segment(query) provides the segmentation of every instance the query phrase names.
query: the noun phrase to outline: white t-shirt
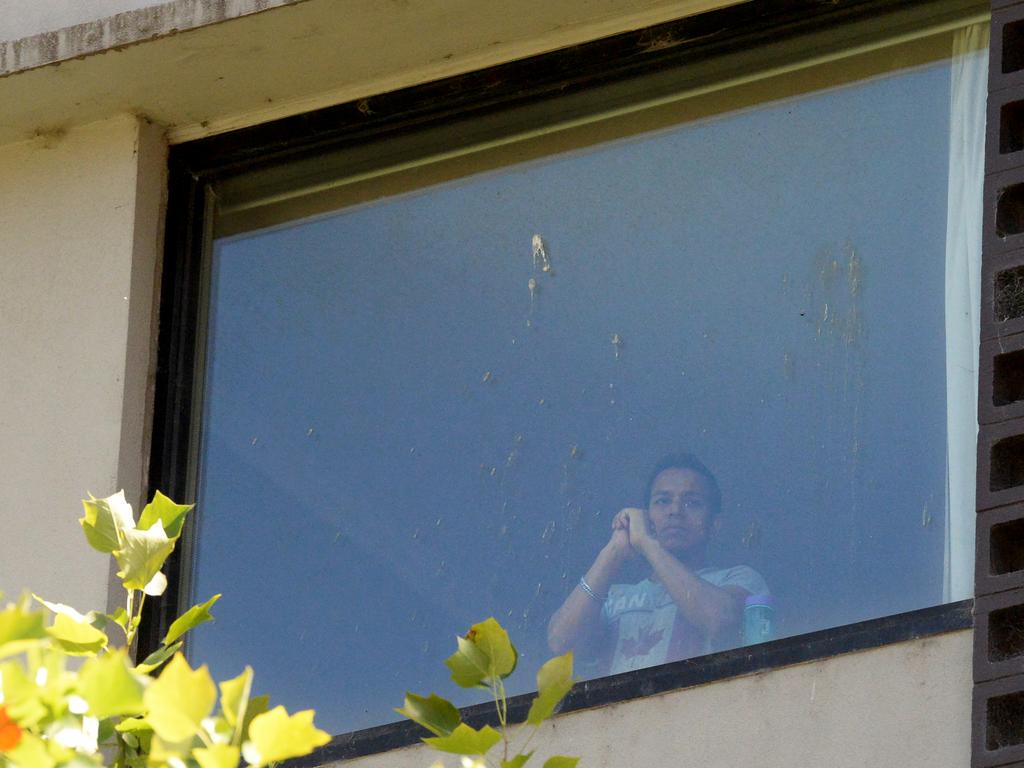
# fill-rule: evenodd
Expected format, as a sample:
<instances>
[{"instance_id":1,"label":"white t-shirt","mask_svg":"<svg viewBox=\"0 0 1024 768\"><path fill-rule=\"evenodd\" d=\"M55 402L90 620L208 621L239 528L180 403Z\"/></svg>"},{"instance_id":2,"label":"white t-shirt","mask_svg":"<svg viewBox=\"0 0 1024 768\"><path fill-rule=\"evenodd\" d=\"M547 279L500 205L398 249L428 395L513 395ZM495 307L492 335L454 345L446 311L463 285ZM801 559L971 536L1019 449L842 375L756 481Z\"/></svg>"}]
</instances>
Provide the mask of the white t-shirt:
<instances>
[{"instance_id":1,"label":"white t-shirt","mask_svg":"<svg viewBox=\"0 0 1024 768\"><path fill-rule=\"evenodd\" d=\"M615 674L699 655L713 650L709 640L700 630L680 616L676 605L666 589L661 583L646 579L636 584L613 584L602 608L602 620L609 629L614 643L609 674ZM726 569L706 568L696 571L699 577L717 587L737 586L753 595L769 595L769 588L762 576L749 566L740 565Z\"/></svg>"}]
</instances>

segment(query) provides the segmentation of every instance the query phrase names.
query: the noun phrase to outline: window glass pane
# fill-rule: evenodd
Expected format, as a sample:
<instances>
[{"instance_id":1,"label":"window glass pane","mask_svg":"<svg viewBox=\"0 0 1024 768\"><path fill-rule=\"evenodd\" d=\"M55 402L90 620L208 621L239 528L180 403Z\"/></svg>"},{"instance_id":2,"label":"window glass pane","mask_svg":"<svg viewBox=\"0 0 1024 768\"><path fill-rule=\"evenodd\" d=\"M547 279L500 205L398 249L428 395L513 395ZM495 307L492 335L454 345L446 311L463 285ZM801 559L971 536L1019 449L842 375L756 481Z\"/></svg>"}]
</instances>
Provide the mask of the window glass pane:
<instances>
[{"instance_id":1,"label":"window glass pane","mask_svg":"<svg viewBox=\"0 0 1024 768\"><path fill-rule=\"evenodd\" d=\"M947 232L952 80L949 57L905 67L905 51L875 53L886 73L789 95L740 108L682 107L702 117L499 167L215 242L198 490L200 513L195 594L224 591L216 623L197 631L191 651L223 677L254 661L263 685L287 706L315 703L324 726L339 733L390 721L404 691L448 691L443 664L456 633L493 613L512 633L522 657L511 694L532 689L535 669L548 657L547 624L566 599L592 600L575 587L590 568L599 598L614 584L603 618L574 625L579 674L596 676L740 645L744 597L770 595L772 635L782 637L942 603L949 595L949 550L970 551L973 544L947 537L947 471ZM633 559L595 564L621 509L645 509L661 549L644 540L635 511ZM648 484L659 459L689 451L718 479L720 509L707 476L683 460Z\"/></svg>"}]
</instances>

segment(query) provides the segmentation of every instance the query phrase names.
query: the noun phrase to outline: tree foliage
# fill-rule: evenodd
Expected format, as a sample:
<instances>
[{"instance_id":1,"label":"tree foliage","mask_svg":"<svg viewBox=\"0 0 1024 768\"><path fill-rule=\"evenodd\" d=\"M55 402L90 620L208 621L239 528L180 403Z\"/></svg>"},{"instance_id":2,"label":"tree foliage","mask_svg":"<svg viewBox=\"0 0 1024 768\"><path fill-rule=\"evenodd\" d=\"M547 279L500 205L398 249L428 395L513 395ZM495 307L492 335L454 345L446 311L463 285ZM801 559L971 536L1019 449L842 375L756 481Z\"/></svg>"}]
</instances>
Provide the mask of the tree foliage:
<instances>
[{"instance_id":1,"label":"tree foliage","mask_svg":"<svg viewBox=\"0 0 1024 768\"><path fill-rule=\"evenodd\" d=\"M180 505L158 492L136 520L122 492L106 498L85 500L81 527L90 546L114 558L126 594L124 607L110 614L80 610L28 594L0 609L0 768L237 768L241 760L255 768L308 753L329 741L329 735L314 726L312 709L289 715L282 706L269 709L266 696L252 696L253 671L247 667L238 677L216 685L205 665L194 669L180 652L185 633L213 618L210 611L220 594L192 607L172 623L159 648L138 664L131 655L146 598L162 594L168 584L162 569L181 534L190 506ZM69 663L73 657L83 657L82 663Z\"/></svg>"},{"instance_id":2,"label":"tree foliage","mask_svg":"<svg viewBox=\"0 0 1024 768\"><path fill-rule=\"evenodd\" d=\"M435 734L422 740L438 751L460 755L462 768L522 768L535 753L527 750L538 727L553 714L573 685L573 656L571 651L546 662L537 673L537 694L530 707L526 722L517 727L510 724L504 682L516 669L519 654L505 629L492 617L473 625L466 634L456 638L456 650L445 662L455 683L462 688L483 688L490 691L495 704L499 726L498 730L486 725L478 730L461 721L460 713L449 701L433 693L427 697L407 692L403 707L395 710ZM575 768L579 758L557 755L546 759L542 768ZM445 768L440 759L431 768ZM498 747L501 754L491 754Z\"/></svg>"}]
</instances>

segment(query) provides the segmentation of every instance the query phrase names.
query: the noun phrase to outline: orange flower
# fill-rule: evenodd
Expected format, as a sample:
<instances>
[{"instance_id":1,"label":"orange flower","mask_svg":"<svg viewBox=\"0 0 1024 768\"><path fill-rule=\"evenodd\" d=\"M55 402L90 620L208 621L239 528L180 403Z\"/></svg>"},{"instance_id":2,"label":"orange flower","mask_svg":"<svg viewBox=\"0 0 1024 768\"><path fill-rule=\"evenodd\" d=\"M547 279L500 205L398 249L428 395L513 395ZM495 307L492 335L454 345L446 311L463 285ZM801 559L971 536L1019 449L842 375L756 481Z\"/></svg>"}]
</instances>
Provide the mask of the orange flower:
<instances>
[{"instance_id":1,"label":"orange flower","mask_svg":"<svg viewBox=\"0 0 1024 768\"><path fill-rule=\"evenodd\" d=\"M22 730L8 715L5 707L0 706L0 753L6 752L14 749L20 743L22 735Z\"/></svg>"}]
</instances>

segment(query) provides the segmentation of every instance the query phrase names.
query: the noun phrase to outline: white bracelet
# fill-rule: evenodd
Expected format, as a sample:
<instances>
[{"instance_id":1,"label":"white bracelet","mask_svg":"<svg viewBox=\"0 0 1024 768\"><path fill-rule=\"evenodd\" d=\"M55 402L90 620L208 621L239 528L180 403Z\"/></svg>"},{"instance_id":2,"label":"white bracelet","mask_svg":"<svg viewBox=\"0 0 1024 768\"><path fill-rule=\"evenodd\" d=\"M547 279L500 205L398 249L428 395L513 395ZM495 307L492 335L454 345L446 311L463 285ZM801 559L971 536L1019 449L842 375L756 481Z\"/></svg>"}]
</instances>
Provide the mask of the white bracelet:
<instances>
[{"instance_id":1,"label":"white bracelet","mask_svg":"<svg viewBox=\"0 0 1024 768\"><path fill-rule=\"evenodd\" d=\"M597 595L588 583L586 582L585 577L580 577L579 584L580 588L590 597L596 601L602 603L608 598Z\"/></svg>"}]
</instances>

